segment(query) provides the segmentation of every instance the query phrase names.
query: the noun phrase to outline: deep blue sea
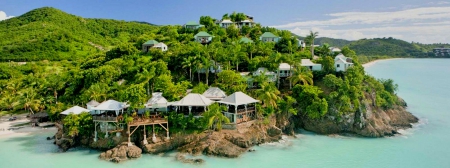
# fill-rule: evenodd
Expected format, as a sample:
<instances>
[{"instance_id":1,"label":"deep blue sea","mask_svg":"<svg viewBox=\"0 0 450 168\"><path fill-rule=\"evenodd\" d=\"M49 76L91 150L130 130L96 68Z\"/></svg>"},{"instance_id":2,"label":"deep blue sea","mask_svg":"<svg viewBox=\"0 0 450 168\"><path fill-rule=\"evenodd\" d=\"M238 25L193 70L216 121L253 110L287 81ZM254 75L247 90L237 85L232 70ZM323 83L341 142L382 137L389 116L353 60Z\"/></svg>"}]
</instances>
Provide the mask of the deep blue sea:
<instances>
[{"instance_id":1,"label":"deep blue sea","mask_svg":"<svg viewBox=\"0 0 450 168\"><path fill-rule=\"evenodd\" d=\"M380 61L365 69L367 73L379 78L392 78L399 86L398 95L405 99L408 104L408 110L421 119L412 129L401 131L403 135L386 138L330 137L316 134L300 130L296 138L286 137L282 142L262 145L254 148L255 152L247 153L236 159L231 159L201 156L207 161L201 165L186 164L175 161L175 152L163 155L144 155L140 159L128 161L120 164L115 164L99 160L98 156L99 152L86 149L77 149L62 153L58 153L57 147L44 138L52 133L43 133L20 137L0 138L0 168L18 167L23 168L50 168L91 167L101 168L112 167L131 167L135 168L162 167L212 167L216 168L245 167L269 168L288 167L324 167L343 168L355 167L396 168L404 167L413 168L450 168L450 59L397 59Z\"/></svg>"}]
</instances>

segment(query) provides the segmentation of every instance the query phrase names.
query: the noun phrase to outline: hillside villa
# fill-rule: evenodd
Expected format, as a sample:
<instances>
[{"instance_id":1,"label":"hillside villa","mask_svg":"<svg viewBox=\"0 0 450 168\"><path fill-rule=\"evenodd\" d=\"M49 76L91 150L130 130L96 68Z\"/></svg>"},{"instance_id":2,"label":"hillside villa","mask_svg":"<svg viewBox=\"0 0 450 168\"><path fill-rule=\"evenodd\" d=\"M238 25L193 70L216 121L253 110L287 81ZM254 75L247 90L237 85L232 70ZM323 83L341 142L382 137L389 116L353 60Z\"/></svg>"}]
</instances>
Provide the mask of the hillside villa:
<instances>
[{"instance_id":1,"label":"hillside villa","mask_svg":"<svg viewBox=\"0 0 450 168\"><path fill-rule=\"evenodd\" d=\"M310 70L315 71L320 71L322 70L322 66L323 65L314 63L309 59L302 59L301 61L301 65L302 67L306 67Z\"/></svg>"},{"instance_id":2,"label":"hillside villa","mask_svg":"<svg viewBox=\"0 0 450 168\"><path fill-rule=\"evenodd\" d=\"M330 51L334 53L341 53L341 49L340 49L336 47L329 47Z\"/></svg>"},{"instance_id":3,"label":"hillside villa","mask_svg":"<svg viewBox=\"0 0 450 168\"><path fill-rule=\"evenodd\" d=\"M264 42L275 42L275 43L279 41L280 37L273 34L274 33L268 32L266 32L260 36L260 40Z\"/></svg>"},{"instance_id":4,"label":"hillside villa","mask_svg":"<svg viewBox=\"0 0 450 168\"><path fill-rule=\"evenodd\" d=\"M200 28L200 27L204 27L204 25L202 25L194 21L190 21L188 22L183 26L187 29L189 29L194 30Z\"/></svg>"},{"instance_id":5,"label":"hillside villa","mask_svg":"<svg viewBox=\"0 0 450 168\"><path fill-rule=\"evenodd\" d=\"M253 43L253 40L252 40L247 37L243 37L238 41L241 43Z\"/></svg>"},{"instance_id":6,"label":"hillside villa","mask_svg":"<svg viewBox=\"0 0 450 168\"><path fill-rule=\"evenodd\" d=\"M211 87L207 89L202 95L209 99L214 101L218 101L223 99L228 96L226 94L226 93L219 88L217 87Z\"/></svg>"},{"instance_id":7,"label":"hillside villa","mask_svg":"<svg viewBox=\"0 0 450 168\"><path fill-rule=\"evenodd\" d=\"M204 31L200 31L202 32L198 32L194 37L195 41L200 43L202 44L206 44L210 43L213 37L213 36Z\"/></svg>"},{"instance_id":8,"label":"hillside villa","mask_svg":"<svg viewBox=\"0 0 450 168\"><path fill-rule=\"evenodd\" d=\"M334 65L336 69L336 72L342 71L346 71L349 67L353 66L353 64L351 58L345 57L342 53L338 55L337 55L334 60L335 61Z\"/></svg>"},{"instance_id":9,"label":"hillside villa","mask_svg":"<svg viewBox=\"0 0 450 168\"><path fill-rule=\"evenodd\" d=\"M155 40L150 40L142 44L142 52L148 52L151 48L160 49L162 51L166 51L168 50L168 46L165 44L161 42L161 43Z\"/></svg>"},{"instance_id":10,"label":"hillside villa","mask_svg":"<svg viewBox=\"0 0 450 168\"><path fill-rule=\"evenodd\" d=\"M223 28L227 28L233 25L234 25L234 21L233 23L232 21L228 19L225 19L220 22L220 26Z\"/></svg>"}]
</instances>

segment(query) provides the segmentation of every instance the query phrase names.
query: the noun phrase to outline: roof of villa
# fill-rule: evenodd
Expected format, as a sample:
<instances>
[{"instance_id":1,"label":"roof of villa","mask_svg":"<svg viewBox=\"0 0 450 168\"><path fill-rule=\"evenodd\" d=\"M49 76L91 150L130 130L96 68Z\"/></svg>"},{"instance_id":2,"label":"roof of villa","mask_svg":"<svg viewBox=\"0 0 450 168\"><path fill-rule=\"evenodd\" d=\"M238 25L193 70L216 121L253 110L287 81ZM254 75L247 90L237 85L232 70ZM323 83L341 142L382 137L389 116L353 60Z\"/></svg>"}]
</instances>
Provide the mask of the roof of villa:
<instances>
[{"instance_id":1,"label":"roof of villa","mask_svg":"<svg viewBox=\"0 0 450 168\"><path fill-rule=\"evenodd\" d=\"M211 87L207 89L202 95L212 100L220 100L226 97L227 96L226 93L219 88L217 87Z\"/></svg>"},{"instance_id":2,"label":"roof of villa","mask_svg":"<svg viewBox=\"0 0 450 168\"><path fill-rule=\"evenodd\" d=\"M253 43L253 40L250 39L246 37L242 37L240 40L240 42L245 43Z\"/></svg>"},{"instance_id":3,"label":"roof of villa","mask_svg":"<svg viewBox=\"0 0 450 168\"><path fill-rule=\"evenodd\" d=\"M240 22L247 23L251 23L251 21L247 19Z\"/></svg>"},{"instance_id":4,"label":"roof of villa","mask_svg":"<svg viewBox=\"0 0 450 168\"><path fill-rule=\"evenodd\" d=\"M153 94L152 92L152 97L148 100L145 106L148 107L166 107L168 103L167 99L166 99L162 96L162 92L154 92Z\"/></svg>"},{"instance_id":5,"label":"roof of villa","mask_svg":"<svg viewBox=\"0 0 450 168\"><path fill-rule=\"evenodd\" d=\"M274 38L279 37L270 32L265 32L265 33L261 35L261 37L266 38Z\"/></svg>"},{"instance_id":6,"label":"roof of villa","mask_svg":"<svg viewBox=\"0 0 450 168\"><path fill-rule=\"evenodd\" d=\"M190 21L188 22L184 25L192 26L196 26L200 25L198 22L194 21Z\"/></svg>"},{"instance_id":7,"label":"roof of villa","mask_svg":"<svg viewBox=\"0 0 450 168\"><path fill-rule=\"evenodd\" d=\"M204 31L200 31L202 32L198 32L195 36L195 37L202 36L211 37L211 35Z\"/></svg>"},{"instance_id":8,"label":"roof of villa","mask_svg":"<svg viewBox=\"0 0 450 168\"><path fill-rule=\"evenodd\" d=\"M225 98L218 102L220 103L237 106L239 105L243 105L252 103L256 103L260 101L249 96L244 93L240 92L236 92L231 95Z\"/></svg>"},{"instance_id":9,"label":"roof of villa","mask_svg":"<svg viewBox=\"0 0 450 168\"><path fill-rule=\"evenodd\" d=\"M154 40L150 40L146 42L142 45L153 45L158 44L158 41Z\"/></svg>"},{"instance_id":10,"label":"roof of villa","mask_svg":"<svg viewBox=\"0 0 450 168\"><path fill-rule=\"evenodd\" d=\"M285 63L281 63L279 66L279 70L290 70L291 68L291 66L289 64Z\"/></svg>"},{"instance_id":11,"label":"roof of villa","mask_svg":"<svg viewBox=\"0 0 450 168\"><path fill-rule=\"evenodd\" d=\"M161 42L156 44L152 47L160 47L167 46L167 45Z\"/></svg>"},{"instance_id":12,"label":"roof of villa","mask_svg":"<svg viewBox=\"0 0 450 168\"><path fill-rule=\"evenodd\" d=\"M189 93L188 95L183 98L179 101L172 104L174 106L208 106L215 102L213 102L213 101L200 94L194 93Z\"/></svg>"},{"instance_id":13,"label":"roof of villa","mask_svg":"<svg viewBox=\"0 0 450 168\"><path fill-rule=\"evenodd\" d=\"M310 59L301 59L301 66L310 66L319 65L321 64L317 64L313 63Z\"/></svg>"},{"instance_id":14,"label":"roof of villa","mask_svg":"<svg viewBox=\"0 0 450 168\"><path fill-rule=\"evenodd\" d=\"M93 110L97 110L112 111L121 110L128 107L129 106L124 103L113 100L108 100L106 101L101 103L97 106L93 108Z\"/></svg>"},{"instance_id":15,"label":"roof of villa","mask_svg":"<svg viewBox=\"0 0 450 168\"><path fill-rule=\"evenodd\" d=\"M227 19L224 20L223 19L221 23L233 23L231 20Z\"/></svg>"},{"instance_id":16,"label":"roof of villa","mask_svg":"<svg viewBox=\"0 0 450 168\"><path fill-rule=\"evenodd\" d=\"M263 72L265 72L265 75L276 75L276 73L268 70L267 68L262 67L258 68L255 72L254 70L253 75L257 75L257 76L261 74Z\"/></svg>"},{"instance_id":17,"label":"roof of villa","mask_svg":"<svg viewBox=\"0 0 450 168\"><path fill-rule=\"evenodd\" d=\"M85 105L95 107L99 105L100 103L94 100L92 100Z\"/></svg>"},{"instance_id":18,"label":"roof of villa","mask_svg":"<svg viewBox=\"0 0 450 168\"><path fill-rule=\"evenodd\" d=\"M341 53L337 55L334 60L336 61L334 62L340 61L347 64L354 64L346 60L351 59L351 58L346 57Z\"/></svg>"},{"instance_id":19,"label":"roof of villa","mask_svg":"<svg viewBox=\"0 0 450 168\"><path fill-rule=\"evenodd\" d=\"M61 114L65 115L69 115L71 113L77 115L83 112L89 112L89 110L78 106L73 106L75 107L72 107L60 113Z\"/></svg>"}]
</instances>

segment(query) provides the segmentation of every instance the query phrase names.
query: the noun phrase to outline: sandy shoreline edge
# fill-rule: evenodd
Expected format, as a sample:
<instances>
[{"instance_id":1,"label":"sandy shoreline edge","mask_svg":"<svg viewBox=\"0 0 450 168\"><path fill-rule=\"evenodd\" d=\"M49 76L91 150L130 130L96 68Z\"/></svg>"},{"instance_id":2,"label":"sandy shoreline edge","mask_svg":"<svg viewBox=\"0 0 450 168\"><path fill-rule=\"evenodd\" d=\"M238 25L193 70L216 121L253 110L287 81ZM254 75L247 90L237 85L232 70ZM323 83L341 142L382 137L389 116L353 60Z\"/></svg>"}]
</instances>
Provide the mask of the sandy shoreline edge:
<instances>
[{"instance_id":1,"label":"sandy shoreline edge","mask_svg":"<svg viewBox=\"0 0 450 168\"><path fill-rule=\"evenodd\" d=\"M389 58L385 59L380 59L368 62L362 65L365 69L366 68L370 67L379 62L384 61L391 60L402 59L404 58Z\"/></svg>"},{"instance_id":2,"label":"sandy shoreline edge","mask_svg":"<svg viewBox=\"0 0 450 168\"><path fill-rule=\"evenodd\" d=\"M19 137L31 135L33 133L38 133L50 131L55 131L56 133L56 128L52 127L48 128L35 127L31 127L31 125L25 123L29 123L29 119L19 119L21 120L11 121L0 121L0 139L10 138L15 137ZM13 127L17 127L17 125L22 125L20 129L14 130L9 130L9 128Z\"/></svg>"}]
</instances>

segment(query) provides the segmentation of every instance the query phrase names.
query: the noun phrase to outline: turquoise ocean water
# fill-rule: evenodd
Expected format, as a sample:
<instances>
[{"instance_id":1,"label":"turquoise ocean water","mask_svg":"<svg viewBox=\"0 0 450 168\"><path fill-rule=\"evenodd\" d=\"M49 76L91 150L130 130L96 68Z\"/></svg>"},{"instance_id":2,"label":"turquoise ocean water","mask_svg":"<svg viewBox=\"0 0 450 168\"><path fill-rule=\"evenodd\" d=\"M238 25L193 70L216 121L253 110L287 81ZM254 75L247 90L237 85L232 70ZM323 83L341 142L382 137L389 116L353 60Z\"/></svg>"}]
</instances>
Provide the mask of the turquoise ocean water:
<instances>
[{"instance_id":1,"label":"turquoise ocean water","mask_svg":"<svg viewBox=\"0 0 450 168\"><path fill-rule=\"evenodd\" d=\"M344 137L332 137L319 135L300 130L297 138L287 137L282 142L262 145L254 148L256 152L247 153L236 159L231 159L211 157L200 157L207 161L201 165L195 165L179 163L174 158L175 152L163 155L144 155L139 159L119 164L115 164L99 160L98 156L99 152L86 149L77 149L64 153L58 153L56 148L51 141L44 140L49 133L31 135L24 137L0 138L0 168L18 167L22 168L37 167L47 168L94 167L98 168L115 167L133 167L137 168L150 167L246 167L332 167L336 168L345 167L371 167L375 168L386 167L398 168L402 167L419 168L450 168L450 162L450 59L398 59L381 61L366 69L367 73L379 78L391 78L400 85L398 93L409 105L408 110L421 119L420 123L408 130L402 131L403 135L394 137L374 139L370 138Z\"/></svg>"}]
</instances>

